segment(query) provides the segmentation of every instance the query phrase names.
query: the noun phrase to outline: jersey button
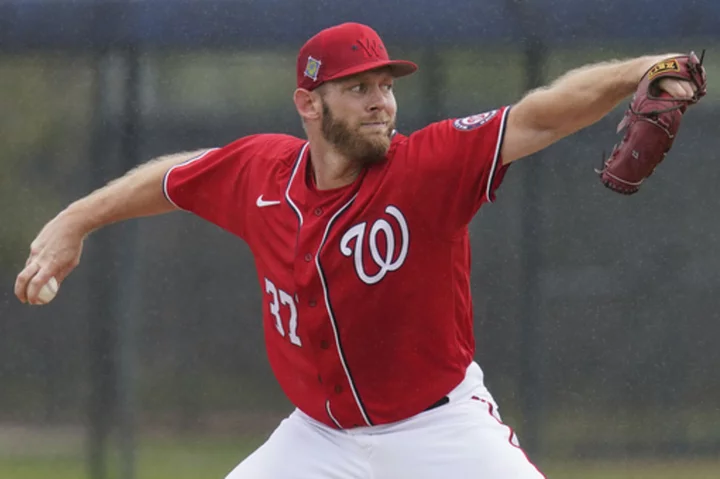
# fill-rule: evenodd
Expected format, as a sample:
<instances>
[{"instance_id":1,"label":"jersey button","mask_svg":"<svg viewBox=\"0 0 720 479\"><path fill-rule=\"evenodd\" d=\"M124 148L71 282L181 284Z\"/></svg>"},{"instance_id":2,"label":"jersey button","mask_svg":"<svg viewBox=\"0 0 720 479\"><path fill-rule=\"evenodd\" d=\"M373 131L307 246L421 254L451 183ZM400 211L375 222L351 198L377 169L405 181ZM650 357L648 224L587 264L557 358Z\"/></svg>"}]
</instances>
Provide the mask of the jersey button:
<instances>
[{"instance_id":1,"label":"jersey button","mask_svg":"<svg viewBox=\"0 0 720 479\"><path fill-rule=\"evenodd\" d=\"M330 345L328 341L326 340L322 340L320 343L320 347L325 350L329 349Z\"/></svg>"},{"instance_id":2,"label":"jersey button","mask_svg":"<svg viewBox=\"0 0 720 479\"><path fill-rule=\"evenodd\" d=\"M311 307L315 307L317 304L318 303L314 300L310 300L308 303L309 306Z\"/></svg>"},{"instance_id":3,"label":"jersey button","mask_svg":"<svg viewBox=\"0 0 720 479\"><path fill-rule=\"evenodd\" d=\"M310 253L306 253L304 257L304 258L306 262L310 262L312 259L312 255Z\"/></svg>"},{"instance_id":4,"label":"jersey button","mask_svg":"<svg viewBox=\"0 0 720 479\"><path fill-rule=\"evenodd\" d=\"M335 393L339 394L343 391L343 387L340 385L336 385L334 388Z\"/></svg>"},{"instance_id":5,"label":"jersey button","mask_svg":"<svg viewBox=\"0 0 720 479\"><path fill-rule=\"evenodd\" d=\"M323 211L323 209L319 207L314 210L314 214L319 217L320 216L322 215Z\"/></svg>"}]
</instances>

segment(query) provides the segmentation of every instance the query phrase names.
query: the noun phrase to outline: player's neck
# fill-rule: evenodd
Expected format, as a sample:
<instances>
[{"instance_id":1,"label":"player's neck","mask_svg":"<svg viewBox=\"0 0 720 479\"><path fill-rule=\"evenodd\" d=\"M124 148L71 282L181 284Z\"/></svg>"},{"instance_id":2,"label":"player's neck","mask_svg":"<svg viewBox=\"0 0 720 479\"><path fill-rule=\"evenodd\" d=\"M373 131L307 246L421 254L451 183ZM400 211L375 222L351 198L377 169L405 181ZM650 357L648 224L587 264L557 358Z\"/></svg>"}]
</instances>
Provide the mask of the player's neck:
<instances>
[{"instance_id":1,"label":"player's neck","mask_svg":"<svg viewBox=\"0 0 720 479\"><path fill-rule=\"evenodd\" d=\"M330 145L325 142L311 142L310 147L310 165L311 171L314 176L315 183L317 190L326 190L340 188L348 185L354 182L360 174L362 168L357 163L350 160L336 150Z\"/></svg>"}]
</instances>

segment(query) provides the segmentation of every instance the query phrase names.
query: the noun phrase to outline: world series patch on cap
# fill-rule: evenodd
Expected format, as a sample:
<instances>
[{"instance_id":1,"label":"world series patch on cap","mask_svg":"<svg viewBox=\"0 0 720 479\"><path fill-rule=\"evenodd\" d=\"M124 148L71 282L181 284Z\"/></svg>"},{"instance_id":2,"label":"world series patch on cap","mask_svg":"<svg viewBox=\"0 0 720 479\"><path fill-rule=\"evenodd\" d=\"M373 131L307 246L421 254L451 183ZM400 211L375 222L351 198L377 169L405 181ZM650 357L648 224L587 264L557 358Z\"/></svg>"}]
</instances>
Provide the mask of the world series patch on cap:
<instances>
[{"instance_id":1,"label":"world series patch on cap","mask_svg":"<svg viewBox=\"0 0 720 479\"><path fill-rule=\"evenodd\" d=\"M318 60L309 55L307 62L304 74L306 77L310 78L314 81L317 81L318 75L319 70L322 63Z\"/></svg>"}]
</instances>

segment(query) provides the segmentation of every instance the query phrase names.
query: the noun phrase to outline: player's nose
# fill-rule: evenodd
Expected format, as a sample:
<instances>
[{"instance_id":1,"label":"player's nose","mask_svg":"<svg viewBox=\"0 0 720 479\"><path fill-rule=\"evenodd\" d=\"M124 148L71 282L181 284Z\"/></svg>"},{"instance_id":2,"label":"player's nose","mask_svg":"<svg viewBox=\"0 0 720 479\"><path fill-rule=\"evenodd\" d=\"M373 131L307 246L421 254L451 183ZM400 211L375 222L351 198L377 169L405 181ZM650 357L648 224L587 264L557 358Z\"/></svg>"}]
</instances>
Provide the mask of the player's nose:
<instances>
[{"instance_id":1,"label":"player's nose","mask_svg":"<svg viewBox=\"0 0 720 479\"><path fill-rule=\"evenodd\" d=\"M380 86L375 86L369 93L368 98L368 103L369 109L373 111L386 109L389 103L389 99L383 90Z\"/></svg>"}]
</instances>

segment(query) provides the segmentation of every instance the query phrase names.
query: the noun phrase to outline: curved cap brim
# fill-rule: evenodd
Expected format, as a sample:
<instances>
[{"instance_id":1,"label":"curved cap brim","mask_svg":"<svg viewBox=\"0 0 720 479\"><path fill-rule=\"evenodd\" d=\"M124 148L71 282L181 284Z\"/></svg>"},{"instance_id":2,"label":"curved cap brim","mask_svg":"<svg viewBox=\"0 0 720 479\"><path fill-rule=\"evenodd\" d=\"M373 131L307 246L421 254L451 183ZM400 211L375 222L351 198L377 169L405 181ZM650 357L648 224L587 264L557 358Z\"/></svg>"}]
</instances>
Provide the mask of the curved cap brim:
<instances>
[{"instance_id":1,"label":"curved cap brim","mask_svg":"<svg viewBox=\"0 0 720 479\"><path fill-rule=\"evenodd\" d=\"M325 79L325 81L332 81L368 71L389 67L393 77L401 77L409 75L417 71L418 67L415 63L403 60L379 60L377 61L369 62L354 66L338 72Z\"/></svg>"}]
</instances>

